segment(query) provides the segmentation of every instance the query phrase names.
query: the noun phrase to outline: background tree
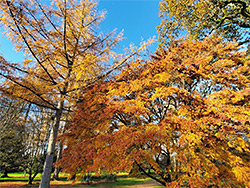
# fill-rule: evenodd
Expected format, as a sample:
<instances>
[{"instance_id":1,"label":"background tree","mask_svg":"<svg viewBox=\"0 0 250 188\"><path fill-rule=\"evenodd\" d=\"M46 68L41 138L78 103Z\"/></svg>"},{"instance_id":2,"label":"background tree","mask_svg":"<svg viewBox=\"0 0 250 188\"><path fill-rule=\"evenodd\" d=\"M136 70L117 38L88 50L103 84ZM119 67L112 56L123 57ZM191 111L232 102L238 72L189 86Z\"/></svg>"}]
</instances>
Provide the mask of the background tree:
<instances>
[{"instance_id":1,"label":"background tree","mask_svg":"<svg viewBox=\"0 0 250 188\"><path fill-rule=\"evenodd\" d=\"M29 179L28 184L32 184L32 182L38 173L41 173L43 169L43 165L45 160L46 154L46 149L47 149L49 133L51 129L53 123L53 119L54 113L47 109L38 107L35 105L30 104L29 107L29 112L27 113L27 117L25 123L25 151L26 163L26 167L25 171L29 174Z\"/></svg>"},{"instance_id":2,"label":"background tree","mask_svg":"<svg viewBox=\"0 0 250 188\"><path fill-rule=\"evenodd\" d=\"M24 159L25 151L25 146L23 141L25 132L25 128L22 123L23 121L23 116L25 112L26 108L26 104L13 99L7 97L1 96L0 101L0 172L3 173L2 177L7 177L9 172L16 172L24 170L25 166L25 157Z\"/></svg>"},{"instance_id":3,"label":"background tree","mask_svg":"<svg viewBox=\"0 0 250 188\"><path fill-rule=\"evenodd\" d=\"M17 131L9 128L10 129L6 129L1 133L0 142L0 148L1 146L0 153L0 158L1 156L0 164L1 162L0 171L4 174L0 177L8 177L8 173L15 172L19 172L23 170L23 162L24 162L23 158L24 152L23 147L22 138Z\"/></svg>"},{"instance_id":4,"label":"background tree","mask_svg":"<svg viewBox=\"0 0 250 188\"><path fill-rule=\"evenodd\" d=\"M1 152L0 150L1 162L1 168L0 172L2 172L5 178L9 172L14 172L23 171L28 172L29 178L28 184L32 184L32 182L38 173L42 171L46 153L48 134L49 136L50 125L52 121L50 113L47 109L42 109L34 105L14 99L12 99L3 95L1 97L0 124L1 122L0 140Z\"/></svg>"},{"instance_id":5,"label":"background tree","mask_svg":"<svg viewBox=\"0 0 250 188\"><path fill-rule=\"evenodd\" d=\"M174 38L179 37L181 32L186 32L192 36L196 39L203 39L211 34L218 35L222 35L226 39L230 41L234 40L238 41L240 45L245 44L249 44L250 40L250 5L248 0L197 0L199 1L191 0L163 0L160 4L160 16L162 19L161 25L157 28L160 35L160 40L163 44Z\"/></svg>"},{"instance_id":6,"label":"background tree","mask_svg":"<svg viewBox=\"0 0 250 188\"><path fill-rule=\"evenodd\" d=\"M208 39L201 42L194 42L190 40L172 43L168 50L163 50L148 60L139 59L128 65L113 81L97 84L83 94L81 102L75 115L73 124L67 127L67 132L64 136L67 145L60 164L66 172L73 174L78 173L82 175L89 172L108 172L129 171L136 166L139 171L167 187L205 187L209 186L230 187L249 187L249 177L250 167L249 150L250 92L249 88L250 82L250 63L245 57L243 52L237 52L237 44L231 43L224 43L217 39ZM158 176L153 176L146 171L149 165Z\"/></svg>"},{"instance_id":7,"label":"background tree","mask_svg":"<svg viewBox=\"0 0 250 188\"><path fill-rule=\"evenodd\" d=\"M0 85L1 89L4 93L31 103L41 107L49 108L55 112L55 120L51 130L48 145L46 158L40 187L49 187L50 178L55 148L55 143L62 115L66 110L78 100L78 93L89 85L97 81L102 79L128 59L131 55L116 58L115 54L112 49L121 38L121 34L114 38L114 31L106 35L97 32L97 26L104 17L104 13L96 11L96 2L89 0L80 1L66 0L62 1L58 0L53 1L51 6L41 5L37 0L33 1L14 0L10 1L6 0L0 0L1 18L1 23L5 28L6 34L11 39L17 50L22 50L28 57L21 63L11 63L1 58L1 70L0 74L4 82ZM112 58L115 58L117 63L109 67Z\"/></svg>"}]
</instances>

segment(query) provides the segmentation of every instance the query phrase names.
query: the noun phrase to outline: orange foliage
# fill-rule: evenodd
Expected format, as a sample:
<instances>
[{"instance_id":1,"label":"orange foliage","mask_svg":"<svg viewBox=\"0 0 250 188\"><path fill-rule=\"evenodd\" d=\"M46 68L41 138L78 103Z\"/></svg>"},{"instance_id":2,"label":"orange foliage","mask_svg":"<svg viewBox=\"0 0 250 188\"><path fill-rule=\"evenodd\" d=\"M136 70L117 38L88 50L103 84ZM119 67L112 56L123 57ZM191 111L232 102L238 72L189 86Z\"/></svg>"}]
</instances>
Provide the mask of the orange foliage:
<instances>
[{"instance_id":1,"label":"orange foliage","mask_svg":"<svg viewBox=\"0 0 250 188\"><path fill-rule=\"evenodd\" d=\"M67 132L64 136L67 146L64 152L64 156L60 163L64 170L73 174L77 172L83 175L87 172L109 172L128 171L135 167L150 177L145 170L150 167L159 177L151 177L168 187L179 187L186 185L193 187L204 187L208 186L231 187L249 186L250 156L249 133L250 111L249 107L250 91L250 63L242 52L237 51L236 43L223 43L218 39L208 39L202 42L195 42L188 40L177 42L167 49L153 55L150 60L137 60L130 64L118 75L111 81L96 85L84 93L75 115L75 121L67 128Z\"/></svg>"}]
</instances>

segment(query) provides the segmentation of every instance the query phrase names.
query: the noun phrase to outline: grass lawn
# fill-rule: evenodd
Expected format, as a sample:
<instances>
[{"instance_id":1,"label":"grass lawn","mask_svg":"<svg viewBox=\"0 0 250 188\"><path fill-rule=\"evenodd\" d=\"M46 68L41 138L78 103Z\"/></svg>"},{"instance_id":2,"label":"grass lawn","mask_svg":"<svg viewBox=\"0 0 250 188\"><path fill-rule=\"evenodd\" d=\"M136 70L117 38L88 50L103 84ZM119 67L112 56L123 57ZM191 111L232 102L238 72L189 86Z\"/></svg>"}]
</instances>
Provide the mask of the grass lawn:
<instances>
[{"instance_id":1,"label":"grass lawn","mask_svg":"<svg viewBox=\"0 0 250 188\"><path fill-rule=\"evenodd\" d=\"M1 178L1 173L0 176L0 183L3 182L26 182L27 184L28 180L28 174L24 175L26 174L22 172L18 173L10 173L9 172L8 177L4 178ZM33 181L34 182L39 182L41 179L41 174L38 174ZM0 187L1 188L1 185Z\"/></svg>"},{"instance_id":2,"label":"grass lawn","mask_svg":"<svg viewBox=\"0 0 250 188\"><path fill-rule=\"evenodd\" d=\"M112 181L107 182L107 180L101 180L100 181L98 177L93 177L91 182L92 183L88 184L85 182L81 182L79 181L72 185L72 181L68 181L67 179L67 175L65 174L60 174L60 180L58 181L51 181L51 187L54 188L95 188L93 187L100 188L105 188L126 187L157 187L163 187L161 186L149 186L151 185L145 186L148 182L152 184L152 183L151 179L147 178L146 179L132 178L124 177L124 175L118 177L116 182L110 182ZM39 184L41 178L41 174L38 174L34 181L33 180L33 185L27 185L28 179L28 175L23 173L10 173L8 178L0 178L0 188L15 188L19 187L23 188L27 187L28 188L36 188L40 185Z\"/></svg>"}]
</instances>

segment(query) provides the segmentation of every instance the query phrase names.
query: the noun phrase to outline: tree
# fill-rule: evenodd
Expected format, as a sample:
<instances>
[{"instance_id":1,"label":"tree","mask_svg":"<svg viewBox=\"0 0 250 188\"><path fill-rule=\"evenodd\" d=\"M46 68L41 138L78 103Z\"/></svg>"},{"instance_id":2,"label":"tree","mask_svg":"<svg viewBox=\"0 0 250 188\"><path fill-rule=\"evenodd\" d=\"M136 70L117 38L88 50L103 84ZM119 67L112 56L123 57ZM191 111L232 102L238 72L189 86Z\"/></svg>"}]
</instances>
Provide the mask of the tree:
<instances>
[{"instance_id":1,"label":"tree","mask_svg":"<svg viewBox=\"0 0 250 188\"><path fill-rule=\"evenodd\" d=\"M23 141L24 131L24 127L22 124L22 117L25 111L26 105L25 103L21 103L18 101L7 97L1 96L0 103L0 170L3 174L2 177L7 177L9 172L15 172L23 170L25 168L25 164L24 155L25 151Z\"/></svg>"},{"instance_id":2,"label":"tree","mask_svg":"<svg viewBox=\"0 0 250 188\"><path fill-rule=\"evenodd\" d=\"M238 41L240 45L245 44L249 44L250 40L249 36L250 34L250 5L248 0L197 0L199 1L191 0L181 0L177 1L173 0L163 0L160 4L160 16L162 19L161 25L157 28L160 35L161 41L163 43L170 41L184 31L191 35L196 39L203 39L213 33L215 35L221 35L225 38L231 41L234 40Z\"/></svg>"},{"instance_id":3,"label":"tree","mask_svg":"<svg viewBox=\"0 0 250 188\"><path fill-rule=\"evenodd\" d=\"M112 81L96 84L83 93L81 101L75 114L73 124L67 127L64 137L67 146L60 164L66 172L80 176L93 171L99 173L103 171L110 173L114 172L136 170L148 176L167 187L213 187L249 187L250 159L249 129L250 115L250 65L243 52L238 51L236 43L225 43L218 39L207 39L203 41L195 42L191 40L173 42L169 49L160 51L147 60L139 59L130 64L118 75ZM149 167L159 176L154 176L145 171Z\"/></svg>"},{"instance_id":4,"label":"tree","mask_svg":"<svg viewBox=\"0 0 250 188\"><path fill-rule=\"evenodd\" d=\"M106 35L97 32L97 26L104 17L104 13L96 11L96 2L89 0L80 1L66 0L63 1L59 0L52 1L52 6L42 5L36 0L32 1L14 0L0 0L1 18L1 24L5 27L7 36L11 39L17 50L22 50L28 57L21 63L13 63L6 61L2 56L1 61L0 74L3 81L1 85L1 89L4 93L31 103L41 107L49 108L55 112L55 121L52 127L48 144L47 153L40 187L49 187L50 178L57 134L62 115L68 108L68 106L74 105L78 99L79 91L83 90L93 83L103 79L113 70L127 60L131 55L116 58L116 54L112 52L112 48L115 47L121 38L121 34L114 38L114 31ZM116 59L117 63L112 63L112 57ZM114 65L108 66L109 62Z\"/></svg>"},{"instance_id":5,"label":"tree","mask_svg":"<svg viewBox=\"0 0 250 188\"><path fill-rule=\"evenodd\" d=\"M8 173L12 172L16 172L21 171L23 163L23 156L24 152L23 148L22 139L20 135L14 130L9 129L5 129L5 131L1 133L0 140L0 158L1 156L0 165L0 171L4 174L0 177L8 177Z\"/></svg>"},{"instance_id":6,"label":"tree","mask_svg":"<svg viewBox=\"0 0 250 188\"><path fill-rule=\"evenodd\" d=\"M50 130L52 126L51 126L53 122L53 118L54 113L51 113L51 110L46 109L35 106L36 105L29 104L29 106L28 110L26 114L25 123L25 160L26 163L25 168L26 166L25 171L28 173L29 177L28 184L31 184L38 173L42 172L45 159L46 155L46 149L48 144L47 140L48 140Z\"/></svg>"},{"instance_id":7,"label":"tree","mask_svg":"<svg viewBox=\"0 0 250 188\"><path fill-rule=\"evenodd\" d=\"M62 141L59 141L57 151L56 163L57 162L61 159L62 155L62 153L64 145ZM67 113L64 121L62 125L60 130L60 134L63 134L65 130L65 126L67 122L68 123L70 121L69 118L71 118L71 114L68 113L68 115ZM59 176L60 168L56 166L55 167L53 174L53 179L58 180L59 180Z\"/></svg>"},{"instance_id":8,"label":"tree","mask_svg":"<svg viewBox=\"0 0 250 188\"><path fill-rule=\"evenodd\" d=\"M24 171L29 174L29 179L28 184L32 184L32 182L38 173L42 172L45 155L47 144L47 135L49 131L49 125L48 121L51 121L48 110L39 108L37 106L29 104L25 102L7 97L3 95L0 101L1 108L0 109L0 125L1 129L0 134L0 159L1 164L0 166L0 170L3 174L2 178L3 177L7 177L8 172L13 172Z\"/></svg>"}]
</instances>

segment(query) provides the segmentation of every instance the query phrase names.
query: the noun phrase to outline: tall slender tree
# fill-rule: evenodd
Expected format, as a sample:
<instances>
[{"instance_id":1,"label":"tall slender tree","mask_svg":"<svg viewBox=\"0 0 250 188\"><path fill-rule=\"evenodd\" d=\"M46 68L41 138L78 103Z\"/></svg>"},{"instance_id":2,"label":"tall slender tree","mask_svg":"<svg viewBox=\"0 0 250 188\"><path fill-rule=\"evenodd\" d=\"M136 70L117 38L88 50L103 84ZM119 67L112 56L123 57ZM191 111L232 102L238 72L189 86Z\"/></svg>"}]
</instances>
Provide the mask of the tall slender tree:
<instances>
[{"instance_id":1,"label":"tall slender tree","mask_svg":"<svg viewBox=\"0 0 250 188\"><path fill-rule=\"evenodd\" d=\"M104 17L104 12L98 12L96 9L96 2L91 0L83 0L79 1L69 0L53 0L50 6L41 4L38 0L22 1L24 0L0 0L1 19L1 23L5 28L5 33L13 43L16 49L22 51L27 55L25 60L21 63L10 63L1 57L1 69L0 74L2 81L0 88L4 93L43 107L49 108L55 112L55 120L50 135L41 183L40 187L45 188L49 186L56 139L61 118L63 113L78 100L79 92L93 83L106 77L110 72L118 67L132 55L117 59L115 63L110 67L111 59L118 57L112 50L122 37L121 33L114 37L114 32L106 34L97 32L97 26Z\"/></svg>"}]
</instances>

